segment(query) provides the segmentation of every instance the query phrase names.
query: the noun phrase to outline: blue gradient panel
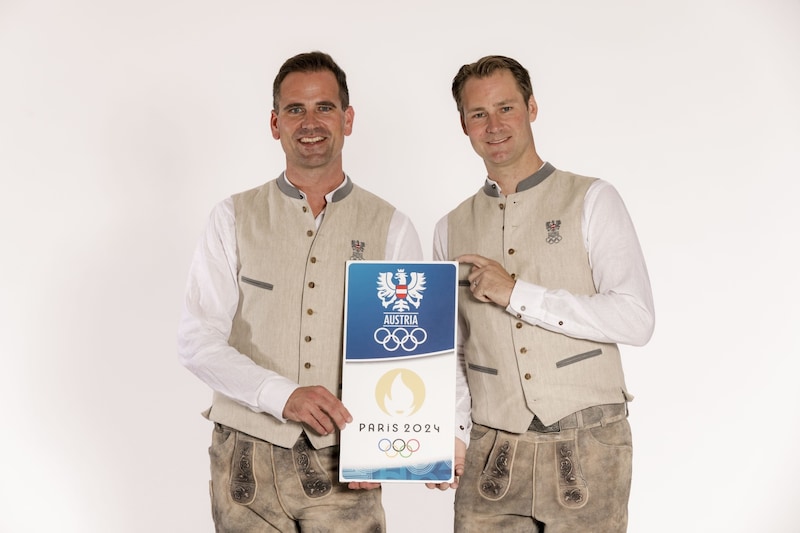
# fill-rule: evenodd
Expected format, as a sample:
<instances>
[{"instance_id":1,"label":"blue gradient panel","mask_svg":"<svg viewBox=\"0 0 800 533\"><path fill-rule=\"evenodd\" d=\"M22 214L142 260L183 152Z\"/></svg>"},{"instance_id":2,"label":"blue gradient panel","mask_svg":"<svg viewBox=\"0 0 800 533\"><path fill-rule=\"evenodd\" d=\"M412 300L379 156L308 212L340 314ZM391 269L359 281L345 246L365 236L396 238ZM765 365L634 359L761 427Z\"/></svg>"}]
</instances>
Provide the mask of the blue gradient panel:
<instances>
[{"instance_id":1,"label":"blue gradient panel","mask_svg":"<svg viewBox=\"0 0 800 533\"><path fill-rule=\"evenodd\" d=\"M420 263L381 263L353 262L348 265L348 291L347 295L348 325L345 349L346 359L371 359L413 356L452 350L455 328L453 304L456 292L456 267L450 263L427 263L422 269Z\"/></svg>"}]
</instances>

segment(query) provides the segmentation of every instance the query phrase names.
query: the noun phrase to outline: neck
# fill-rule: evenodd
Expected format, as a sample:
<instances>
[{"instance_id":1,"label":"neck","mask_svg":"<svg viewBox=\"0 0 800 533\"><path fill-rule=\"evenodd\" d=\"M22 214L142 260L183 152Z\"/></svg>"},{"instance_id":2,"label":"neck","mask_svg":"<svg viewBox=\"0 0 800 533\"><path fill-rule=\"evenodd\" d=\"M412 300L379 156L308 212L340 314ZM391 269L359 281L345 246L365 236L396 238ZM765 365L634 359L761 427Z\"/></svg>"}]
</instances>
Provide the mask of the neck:
<instances>
[{"instance_id":1,"label":"neck","mask_svg":"<svg viewBox=\"0 0 800 533\"><path fill-rule=\"evenodd\" d=\"M544 162L535 152L532 157L521 163L507 167L501 166L486 165L488 175L490 179L498 183L503 194L507 195L516 192L518 184L533 174L541 168Z\"/></svg>"},{"instance_id":2,"label":"neck","mask_svg":"<svg viewBox=\"0 0 800 533\"><path fill-rule=\"evenodd\" d=\"M325 207L327 202L325 196L337 188L344 181L344 173L341 167L331 169L307 169L287 168L286 173L286 177L292 185L305 194L308 203L315 218Z\"/></svg>"}]
</instances>

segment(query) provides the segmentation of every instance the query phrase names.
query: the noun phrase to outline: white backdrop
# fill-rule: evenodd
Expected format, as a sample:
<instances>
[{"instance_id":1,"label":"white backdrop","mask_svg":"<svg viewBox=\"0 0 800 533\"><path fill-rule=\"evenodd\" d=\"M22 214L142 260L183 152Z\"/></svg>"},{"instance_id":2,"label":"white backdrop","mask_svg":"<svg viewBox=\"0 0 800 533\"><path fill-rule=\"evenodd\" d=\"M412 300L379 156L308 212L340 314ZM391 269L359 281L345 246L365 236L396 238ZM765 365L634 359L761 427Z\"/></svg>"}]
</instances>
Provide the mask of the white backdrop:
<instances>
[{"instance_id":1,"label":"white backdrop","mask_svg":"<svg viewBox=\"0 0 800 533\"><path fill-rule=\"evenodd\" d=\"M282 170L283 156L268 127L272 80L283 59L314 48L330 52L348 74L355 114L354 132L345 145L345 169L359 184L391 200L414 219L429 258L434 222L482 184L484 168L461 131L448 87L459 65L493 52L514 56L530 69L540 110L534 129L540 154L560 168L608 179L620 190L634 219L648 261L657 307L656 334L645 348L622 347L628 385L637 398L631 406L635 454L630 532L796 532L800 387L797 382L799 282L794 258L800 226L797 158L800 141L800 4L795 0L557 1L407 1L395 4L351 0L298 2L179 0L100 1L0 0L0 242L4 248L0 269L0 397L2 428L0 465L0 532L212 532L207 493L209 425L199 414L210 401L209 389L176 362L175 336L185 278L192 250L214 202L272 178ZM452 495L400 484L385 488L389 532L451 531Z\"/></svg>"}]
</instances>

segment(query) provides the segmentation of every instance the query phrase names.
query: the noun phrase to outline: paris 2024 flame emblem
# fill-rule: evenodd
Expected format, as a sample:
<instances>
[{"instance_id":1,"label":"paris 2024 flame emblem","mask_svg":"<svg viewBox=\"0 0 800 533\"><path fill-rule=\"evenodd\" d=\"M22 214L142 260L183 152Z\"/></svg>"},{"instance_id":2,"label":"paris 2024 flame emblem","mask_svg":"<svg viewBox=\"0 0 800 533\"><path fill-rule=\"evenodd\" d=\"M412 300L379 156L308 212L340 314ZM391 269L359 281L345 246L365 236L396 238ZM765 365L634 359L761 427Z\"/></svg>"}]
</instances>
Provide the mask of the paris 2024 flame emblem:
<instances>
[{"instance_id":1,"label":"paris 2024 flame emblem","mask_svg":"<svg viewBox=\"0 0 800 533\"><path fill-rule=\"evenodd\" d=\"M423 405L426 393L425 384L418 374L406 368L397 368L385 373L377 382L375 390L375 397L377 404L384 413L391 416L405 417L416 413Z\"/></svg>"}]
</instances>

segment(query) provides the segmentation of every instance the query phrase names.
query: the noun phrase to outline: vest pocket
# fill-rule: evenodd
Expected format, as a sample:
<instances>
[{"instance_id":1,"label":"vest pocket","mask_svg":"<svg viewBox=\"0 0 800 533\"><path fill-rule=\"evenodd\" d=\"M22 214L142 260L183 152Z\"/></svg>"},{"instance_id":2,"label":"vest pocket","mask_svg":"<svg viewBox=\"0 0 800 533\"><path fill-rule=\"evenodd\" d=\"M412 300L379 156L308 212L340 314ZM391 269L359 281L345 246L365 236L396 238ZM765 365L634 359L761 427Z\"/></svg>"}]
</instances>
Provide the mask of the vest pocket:
<instances>
[{"instance_id":1,"label":"vest pocket","mask_svg":"<svg viewBox=\"0 0 800 533\"><path fill-rule=\"evenodd\" d=\"M254 279L242 276L240 278L242 282L258 287L268 290L273 290L273 284L256 280Z\"/></svg>"},{"instance_id":2,"label":"vest pocket","mask_svg":"<svg viewBox=\"0 0 800 533\"><path fill-rule=\"evenodd\" d=\"M468 368L477 372L479 372L494 375L498 375L498 370L494 368L486 367L478 365L472 363L468 363Z\"/></svg>"},{"instance_id":3,"label":"vest pocket","mask_svg":"<svg viewBox=\"0 0 800 533\"><path fill-rule=\"evenodd\" d=\"M557 368L561 368L590 358L598 356L602 354L602 349L596 349L591 351L586 352L572 356L557 362L556 365Z\"/></svg>"}]
</instances>

